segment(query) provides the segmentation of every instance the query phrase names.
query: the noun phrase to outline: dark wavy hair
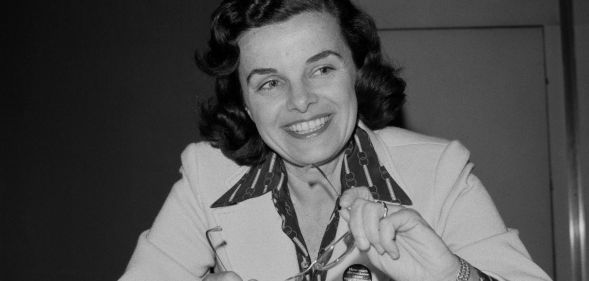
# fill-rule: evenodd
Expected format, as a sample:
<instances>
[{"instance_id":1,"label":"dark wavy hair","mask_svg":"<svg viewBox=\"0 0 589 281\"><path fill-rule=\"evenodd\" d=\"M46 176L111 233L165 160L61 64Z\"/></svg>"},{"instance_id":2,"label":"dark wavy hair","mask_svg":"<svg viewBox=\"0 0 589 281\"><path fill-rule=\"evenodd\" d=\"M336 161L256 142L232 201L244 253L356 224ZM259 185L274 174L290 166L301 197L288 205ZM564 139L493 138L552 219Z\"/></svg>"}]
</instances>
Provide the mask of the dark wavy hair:
<instances>
[{"instance_id":1,"label":"dark wavy hair","mask_svg":"<svg viewBox=\"0 0 589 281\"><path fill-rule=\"evenodd\" d=\"M246 112L237 72L239 61L239 48L237 42L240 34L252 28L285 21L295 15L307 12L325 12L331 14L338 20L343 37L352 53L353 60L358 70L355 88L358 104L358 116L371 130L380 129L389 125L394 119L404 100L405 81L398 77L398 70L384 61L381 52L380 42L374 22L371 17L356 7L348 0L224 0L212 15L208 50L201 54L197 52L196 59L199 68L216 79L215 89L216 95L207 102L202 104L200 130L201 136L215 147L220 148L225 155L240 165L254 165L262 162L271 151L261 138L254 123Z\"/></svg>"}]
</instances>

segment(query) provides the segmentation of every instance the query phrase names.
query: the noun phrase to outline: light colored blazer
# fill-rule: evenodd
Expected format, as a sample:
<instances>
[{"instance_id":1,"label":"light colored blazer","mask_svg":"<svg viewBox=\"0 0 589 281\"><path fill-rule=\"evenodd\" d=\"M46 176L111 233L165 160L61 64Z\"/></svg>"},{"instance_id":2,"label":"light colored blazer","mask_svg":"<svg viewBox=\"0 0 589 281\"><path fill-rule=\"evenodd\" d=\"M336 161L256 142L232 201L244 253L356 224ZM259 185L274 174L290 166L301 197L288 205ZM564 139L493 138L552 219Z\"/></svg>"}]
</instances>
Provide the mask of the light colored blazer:
<instances>
[{"instance_id":1,"label":"light colored blazer","mask_svg":"<svg viewBox=\"0 0 589 281\"><path fill-rule=\"evenodd\" d=\"M214 256L205 236L205 230L221 225L223 230L212 234L213 245L219 246L217 252L226 267L234 271L245 280L254 279L261 281L280 281L297 273L299 269L293 243L282 231L280 218L271 200L271 193L247 200L233 206L211 209L210 205L236 183L247 172L248 167L237 165L207 143L190 144L182 154L182 177L174 186L151 229L141 234L135 251L125 273L120 280L125 281L174 280L201 280L215 264ZM381 163L413 202L413 206L442 238L451 250L474 266L499 280L551 280L532 260L518 237L517 231L506 228L490 197L478 178L471 173L473 166L469 161L469 152L459 143L428 137L398 128L388 128L373 132L360 124L368 133ZM356 250L340 264L328 271L327 280L342 280L342 272L351 264L362 263L371 269L374 281L390 280L369 264L366 255ZM335 237L347 232L347 224L342 219Z\"/></svg>"}]
</instances>

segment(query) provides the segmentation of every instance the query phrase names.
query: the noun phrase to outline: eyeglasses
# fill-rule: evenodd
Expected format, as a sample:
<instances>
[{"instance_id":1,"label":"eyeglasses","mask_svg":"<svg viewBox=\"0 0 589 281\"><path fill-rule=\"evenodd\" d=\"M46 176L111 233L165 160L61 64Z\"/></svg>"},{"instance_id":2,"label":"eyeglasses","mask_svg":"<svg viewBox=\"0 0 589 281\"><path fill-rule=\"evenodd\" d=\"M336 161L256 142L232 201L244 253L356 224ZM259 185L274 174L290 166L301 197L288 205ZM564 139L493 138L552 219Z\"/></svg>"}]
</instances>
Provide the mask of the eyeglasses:
<instances>
[{"instance_id":1,"label":"eyeglasses","mask_svg":"<svg viewBox=\"0 0 589 281\"><path fill-rule=\"evenodd\" d=\"M284 280L287 281L303 281L308 274L312 271L326 271L332 268L338 264L355 249L355 240L351 232L349 231L344 234L325 247L321 255L306 268L299 273ZM217 255L216 248L212 244L210 237L210 232L214 232L223 231L219 225L215 227L207 230L206 234L208 242L215 256L215 260L219 262L218 267L224 272L226 268ZM345 244L345 249L336 259L331 259L337 244L343 241ZM325 178L336 195L338 199L341 195L335 188L323 171L318 166L313 165L321 174ZM385 202L378 200L374 202L382 203L385 209L384 217L388 214L388 209ZM221 245L225 243L224 241Z\"/></svg>"},{"instance_id":2,"label":"eyeglasses","mask_svg":"<svg viewBox=\"0 0 589 281\"><path fill-rule=\"evenodd\" d=\"M308 274L312 270L321 271L325 271L330 269L341 262L344 258L352 252L355 247L355 240L351 232L349 231L343 235L327 246L322 254L304 270L298 274L287 279L284 281L300 281L304 280L304 276ZM345 250L337 258L330 261L330 259L334 251L336 246L340 241L344 241L346 246ZM387 204L398 205L396 204L379 200L374 200L375 204L376 203L382 204L385 210L382 216L383 219L388 215L388 210Z\"/></svg>"},{"instance_id":3,"label":"eyeglasses","mask_svg":"<svg viewBox=\"0 0 589 281\"><path fill-rule=\"evenodd\" d=\"M353 251L355 241L352 233L348 231L343 235L324 248L324 250L321 255L306 268L299 273L284 280L287 281L303 281L306 275L310 273L312 270L319 271L326 271L332 268L338 264L348 255ZM222 231L222 227L218 226L207 230L206 235L207 240L213 252L218 268L222 271L226 271L226 268L218 256L216 250L217 247L213 246L211 239L211 232L217 232ZM337 244L343 241L345 244L345 249L336 259L331 259ZM224 241L221 245L225 245Z\"/></svg>"},{"instance_id":4,"label":"eyeglasses","mask_svg":"<svg viewBox=\"0 0 589 281\"><path fill-rule=\"evenodd\" d=\"M305 269L299 273L293 276L286 279L285 281L303 281L305 276L313 270L318 271L326 271L332 268L338 264L348 255L352 252L355 247L354 244L355 240L351 232L349 231L343 235L339 238L335 240L325 248L323 253ZM332 260L332 254L333 254L337 244L342 241L344 241L346 249L336 258Z\"/></svg>"}]
</instances>

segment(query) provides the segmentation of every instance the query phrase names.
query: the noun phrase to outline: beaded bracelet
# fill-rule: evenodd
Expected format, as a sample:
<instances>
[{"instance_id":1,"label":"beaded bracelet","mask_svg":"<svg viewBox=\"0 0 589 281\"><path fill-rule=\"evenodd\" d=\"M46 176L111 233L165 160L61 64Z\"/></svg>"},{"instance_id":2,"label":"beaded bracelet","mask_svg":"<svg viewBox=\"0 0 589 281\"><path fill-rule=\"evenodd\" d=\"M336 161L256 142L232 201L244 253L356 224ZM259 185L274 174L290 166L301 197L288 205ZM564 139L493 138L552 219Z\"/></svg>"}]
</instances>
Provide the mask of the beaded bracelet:
<instances>
[{"instance_id":1,"label":"beaded bracelet","mask_svg":"<svg viewBox=\"0 0 589 281\"><path fill-rule=\"evenodd\" d=\"M475 269L479 277L478 280L481 281L497 281L497 279L493 278L474 267L473 267L467 262L463 259L461 257L457 256L459 260L460 264L460 268L456 281L468 281L470 277L471 273L471 267Z\"/></svg>"},{"instance_id":2,"label":"beaded bracelet","mask_svg":"<svg viewBox=\"0 0 589 281\"><path fill-rule=\"evenodd\" d=\"M470 277L471 272L471 268L470 264L463 259L461 257L457 256L459 260L460 264L460 268L456 281L468 281Z\"/></svg>"}]
</instances>

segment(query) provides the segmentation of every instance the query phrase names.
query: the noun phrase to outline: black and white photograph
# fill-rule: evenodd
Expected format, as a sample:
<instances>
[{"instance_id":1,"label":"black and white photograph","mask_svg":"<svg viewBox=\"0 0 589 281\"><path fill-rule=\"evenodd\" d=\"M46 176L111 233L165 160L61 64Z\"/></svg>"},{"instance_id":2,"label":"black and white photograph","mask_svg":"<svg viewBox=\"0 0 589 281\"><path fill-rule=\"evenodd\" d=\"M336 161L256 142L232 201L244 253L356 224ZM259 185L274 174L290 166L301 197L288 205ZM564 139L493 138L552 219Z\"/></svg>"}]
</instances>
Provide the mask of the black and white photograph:
<instances>
[{"instance_id":1,"label":"black and white photograph","mask_svg":"<svg viewBox=\"0 0 589 281\"><path fill-rule=\"evenodd\" d=\"M589 281L588 211L589 153L589 2L580 0L448 0L334 0L32 1L5 6L2 26L6 80L2 92L1 177L0 190L2 281L104 280L141 281Z\"/></svg>"}]
</instances>

